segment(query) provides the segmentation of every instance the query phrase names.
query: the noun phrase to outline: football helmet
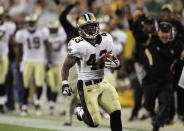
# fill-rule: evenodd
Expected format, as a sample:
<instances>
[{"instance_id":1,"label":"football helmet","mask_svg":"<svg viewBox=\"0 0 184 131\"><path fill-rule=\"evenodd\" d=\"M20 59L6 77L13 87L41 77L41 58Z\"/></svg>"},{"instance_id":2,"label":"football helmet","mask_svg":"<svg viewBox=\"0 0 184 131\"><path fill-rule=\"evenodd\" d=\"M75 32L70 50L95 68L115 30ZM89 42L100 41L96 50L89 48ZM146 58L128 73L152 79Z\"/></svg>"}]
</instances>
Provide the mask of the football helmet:
<instances>
[{"instance_id":1,"label":"football helmet","mask_svg":"<svg viewBox=\"0 0 184 131\"><path fill-rule=\"evenodd\" d=\"M86 13L80 16L79 17L77 23L78 33L79 31L80 36L81 36L88 39L95 39L99 32L99 24L96 19L93 13Z\"/></svg>"},{"instance_id":2,"label":"football helmet","mask_svg":"<svg viewBox=\"0 0 184 131\"><path fill-rule=\"evenodd\" d=\"M38 17L36 14L32 14L34 15L28 16L25 17L25 21L27 25L28 30L32 31L36 30L36 25Z\"/></svg>"},{"instance_id":3,"label":"football helmet","mask_svg":"<svg viewBox=\"0 0 184 131\"><path fill-rule=\"evenodd\" d=\"M59 21L53 21L55 22L50 22L48 25L49 30L51 34L57 34L58 30L58 29L60 25Z\"/></svg>"}]
</instances>

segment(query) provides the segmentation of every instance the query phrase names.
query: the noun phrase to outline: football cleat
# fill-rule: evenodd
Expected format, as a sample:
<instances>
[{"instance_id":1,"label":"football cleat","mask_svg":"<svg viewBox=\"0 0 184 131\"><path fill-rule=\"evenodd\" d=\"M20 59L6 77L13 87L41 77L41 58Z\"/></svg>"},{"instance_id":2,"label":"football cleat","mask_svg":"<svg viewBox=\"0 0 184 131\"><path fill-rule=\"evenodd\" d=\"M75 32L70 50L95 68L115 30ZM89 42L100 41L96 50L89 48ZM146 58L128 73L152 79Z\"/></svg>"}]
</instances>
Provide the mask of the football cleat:
<instances>
[{"instance_id":1,"label":"football cleat","mask_svg":"<svg viewBox=\"0 0 184 131\"><path fill-rule=\"evenodd\" d=\"M55 107L51 106L49 108L49 113L50 115L54 115L54 108Z\"/></svg>"},{"instance_id":2,"label":"football cleat","mask_svg":"<svg viewBox=\"0 0 184 131\"><path fill-rule=\"evenodd\" d=\"M81 121L82 121L82 116L84 113L82 106L79 104L76 106L75 112L75 116L76 115L78 120Z\"/></svg>"},{"instance_id":3,"label":"football cleat","mask_svg":"<svg viewBox=\"0 0 184 131\"><path fill-rule=\"evenodd\" d=\"M41 110L40 105L35 105L36 115L39 116L42 114Z\"/></svg>"},{"instance_id":4,"label":"football cleat","mask_svg":"<svg viewBox=\"0 0 184 131\"><path fill-rule=\"evenodd\" d=\"M27 106L26 105L22 105L21 112L21 114L19 115L23 116L27 116L28 112L27 111Z\"/></svg>"}]
</instances>

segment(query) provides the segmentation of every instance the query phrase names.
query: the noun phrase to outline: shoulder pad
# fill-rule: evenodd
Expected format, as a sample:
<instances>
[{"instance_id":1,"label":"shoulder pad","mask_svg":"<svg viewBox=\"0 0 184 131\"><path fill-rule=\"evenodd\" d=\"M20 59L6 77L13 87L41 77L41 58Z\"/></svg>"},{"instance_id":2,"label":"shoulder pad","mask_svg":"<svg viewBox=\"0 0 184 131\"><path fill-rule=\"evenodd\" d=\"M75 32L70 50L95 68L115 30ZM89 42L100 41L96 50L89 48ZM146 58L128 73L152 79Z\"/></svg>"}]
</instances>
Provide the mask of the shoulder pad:
<instances>
[{"instance_id":1,"label":"shoulder pad","mask_svg":"<svg viewBox=\"0 0 184 131\"><path fill-rule=\"evenodd\" d=\"M102 36L106 36L111 35L109 33L105 32L100 32L101 37Z\"/></svg>"},{"instance_id":2,"label":"shoulder pad","mask_svg":"<svg viewBox=\"0 0 184 131\"><path fill-rule=\"evenodd\" d=\"M72 43L74 43L78 44L82 42L83 40L84 42L84 38L83 38L79 36L71 39ZM70 42L69 41L69 43L70 43Z\"/></svg>"}]
</instances>

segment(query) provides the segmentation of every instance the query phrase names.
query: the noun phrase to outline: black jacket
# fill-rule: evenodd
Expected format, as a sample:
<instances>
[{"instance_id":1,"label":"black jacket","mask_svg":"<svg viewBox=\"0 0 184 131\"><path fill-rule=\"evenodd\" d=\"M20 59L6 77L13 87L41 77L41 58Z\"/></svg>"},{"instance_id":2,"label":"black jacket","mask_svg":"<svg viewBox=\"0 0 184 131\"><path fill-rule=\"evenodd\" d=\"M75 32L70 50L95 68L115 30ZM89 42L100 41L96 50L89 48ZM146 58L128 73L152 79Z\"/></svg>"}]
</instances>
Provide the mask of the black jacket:
<instances>
[{"instance_id":1,"label":"black jacket","mask_svg":"<svg viewBox=\"0 0 184 131\"><path fill-rule=\"evenodd\" d=\"M168 80L172 79L173 75L172 74L172 65L176 59L180 59L181 54L184 48L182 43L176 39L165 44L162 43L157 35L153 35L150 39L149 46L148 44L145 48L145 53L146 57L144 61L144 67L148 75L153 78L157 79L159 78L163 80Z\"/></svg>"},{"instance_id":2,"label":"black jacket","mask_svg":"<svg viewBox=\"0 0 184 131\"><path fill-rule=\"evenodd\" d=\"M72 4L68 5L68 7L60 14L59 18L60 22L64 29L67 35L67 43L73 38L79 36L79 34L77 28L72 25L67 19L67 16L74 6L75 5Z\"/></svg>"},{"instance_id":3,"label":"black jacket","mask_svg":"<svg viewBox=\"0 0 184 131\"><path fill-rule=\"evenodd\" d=\"M139 34L136 33L136 29L137 30L141 29L142 31L143 25L142 27L142 22L144 19L145 18L141 18L139 21L135 22L134 23L133 19L128 20L129 26L130 26L130 30L131 30L135 39L135 43L136 42L133 54L133 61L135 62L139 62L137 63L143 64L144 56L144 47L139 45L141 45L141 42L139 38Z\"/></svg>"}]
</instances>

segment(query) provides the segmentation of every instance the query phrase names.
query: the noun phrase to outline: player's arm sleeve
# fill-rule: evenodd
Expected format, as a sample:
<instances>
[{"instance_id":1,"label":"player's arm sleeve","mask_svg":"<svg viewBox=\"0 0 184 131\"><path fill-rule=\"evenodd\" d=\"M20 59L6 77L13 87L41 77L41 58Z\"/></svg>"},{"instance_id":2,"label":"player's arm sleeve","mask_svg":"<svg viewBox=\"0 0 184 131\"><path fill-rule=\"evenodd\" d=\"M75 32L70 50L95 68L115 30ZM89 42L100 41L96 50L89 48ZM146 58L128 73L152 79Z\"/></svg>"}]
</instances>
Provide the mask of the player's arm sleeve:
<instances>
[{"instance_id":1,"label":"player's arm sleeve","mask_svg":"<svg viewBox=\"0 0 184 131\"><path fill-rule=\"evenodd\" d=\"M15 40L17 44L22 44L23 42L24 37L22 31L17 31L15 35Z\"/></svg>"},{"instance_id":2,"label":"player's arm sleeve","mask_svg":"<svg viewBox=\"0 0 184 131\"><path fill-rule=\"evenodd\" d=\"M68 54L72 56L74 56L80 59L82 55L82 48L81 48L79 43L77 43L73 40L70 40L69 44L68 42Z\"/></svg>"},{"instance_id":3,"label":"player's arm sleeve","mask_svg":"<svg viewBox=\"0 0 184 131\"><path fill-rule=\"evenodd\" d=\"M49 34L49 29L47 28L43 28L42 31L42 36L43 40L48 40L49 36L50 32Z\"/></svg>"},{"instance_id":4,"label":"player's arm sleeve","mask_svg":"<svg viewBox=\"0 0 184 131\"><path fill-rule=\"evenodd\" d=\"M12 22L8 22L7 27L7 32L11 35L15 32L16 28L16 24Z\"/></svg>"}]
</instances>

